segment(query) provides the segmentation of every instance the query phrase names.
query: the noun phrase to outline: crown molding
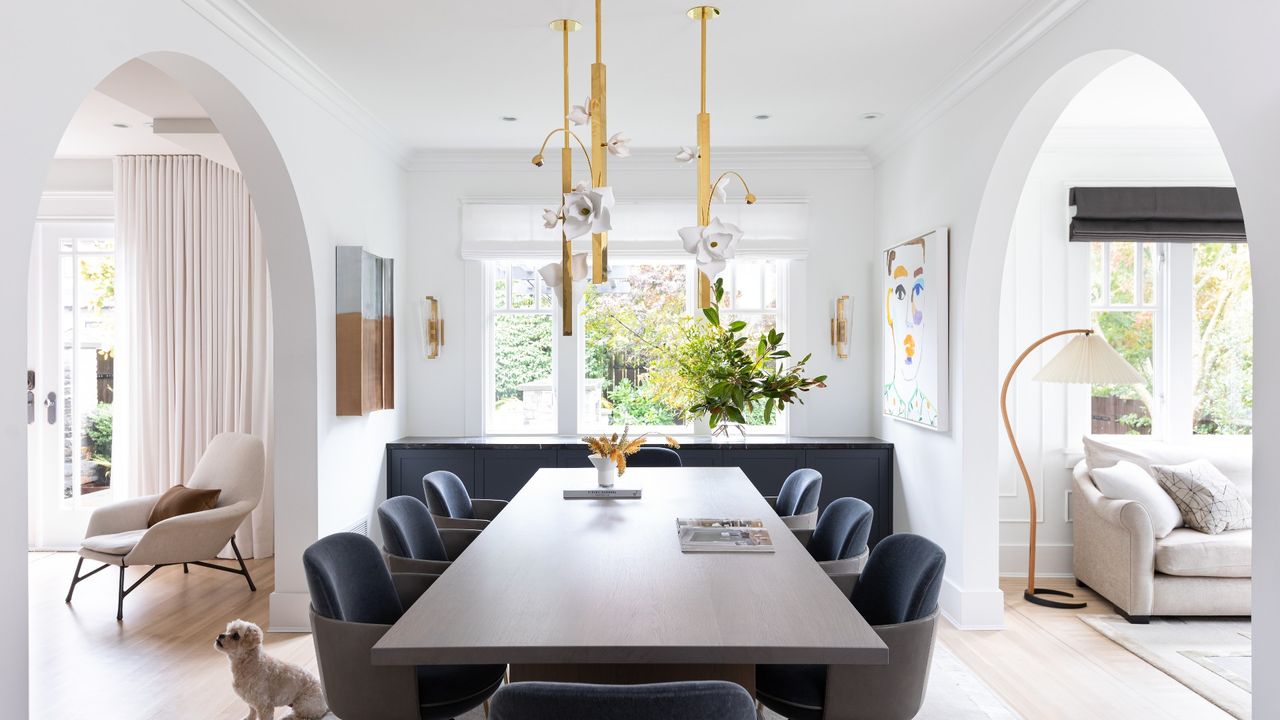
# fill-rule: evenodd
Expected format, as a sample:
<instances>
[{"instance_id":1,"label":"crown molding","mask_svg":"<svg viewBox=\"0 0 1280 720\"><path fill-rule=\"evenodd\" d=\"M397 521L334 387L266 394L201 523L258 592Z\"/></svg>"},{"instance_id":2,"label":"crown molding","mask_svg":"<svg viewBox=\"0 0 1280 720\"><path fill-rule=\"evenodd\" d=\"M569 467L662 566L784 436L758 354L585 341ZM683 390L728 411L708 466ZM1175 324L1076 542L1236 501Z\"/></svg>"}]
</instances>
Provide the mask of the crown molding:
<instances>
[{"instance_id":1,"label":"crown molding","mask_svg":"<svg viewBox=\"0 0 1280 720\"><path fill-rule=\"evenodd\" d=\"M713 161L716 167L743 170L789 170L804 171L827 170L869 170L872 166L870 157L862 149L854 148L769 147L713 149ZM410 154L406 166L409 171L422 173L467 171L482 172L521 170L536 170L530 161L535 149L421 149ZM693 164L676 163L673 150L646 148L634 150L631 157L611 159L611 170L624 172L641 171L647 172L678 171L687 167L692 174ZM558 166L558 154L547 152L546 167Z\"/></svg>"},{"instance_id":2,"label":"crown molding","mask_svg":"<svg viewBox=\"0 0 1280 720\"><path fill-rule=\"evenodd\" d=\"M243 0L182 0L185 4L335 118L366 139L401 166L405 166L410 150L389 129Z\"/></svg>"},{"instance_id":3,"label":"crown molding","mask_svg":"<svg viewBox=\"0 0 1280 720\"><path fill-rule=\"evenodd\" d=\"M921 131L954 107L1088 0L1041 0L1029 4L1007 21L990 36L945 80L906 113L903 120L881 139L871 144L868 150L872 162L877 165Z\"/></svg>"}]
</instances>

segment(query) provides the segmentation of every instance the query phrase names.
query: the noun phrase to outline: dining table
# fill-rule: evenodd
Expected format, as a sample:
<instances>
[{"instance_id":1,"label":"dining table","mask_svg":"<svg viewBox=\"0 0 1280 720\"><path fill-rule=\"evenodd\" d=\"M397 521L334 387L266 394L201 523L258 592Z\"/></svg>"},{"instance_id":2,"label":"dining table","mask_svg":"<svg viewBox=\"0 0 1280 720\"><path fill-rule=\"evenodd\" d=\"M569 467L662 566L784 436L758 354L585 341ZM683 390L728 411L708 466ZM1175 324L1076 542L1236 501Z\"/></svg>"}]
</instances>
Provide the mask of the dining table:
<instances>
[{"instance_id":1,"label":"dining table","mask_svg":"<svg viewBox=\"0 0 1280 720\"><path fill-rule=\"evenodd\" d=\"M564 499L563 490L597 487L595 469L541 468L487 527L372 648L372 662L379 665L510 664L510 681L535 680L605 683L629 683L721 679L736 682L754 694L756 664L884 665L889 661L887 647L738 467L630 468L616 480L618 488L639 488L642 496L632 499ZM682 552L677 518L760 519L770 536L774 552Z\"/></svg>"}]
</instances>

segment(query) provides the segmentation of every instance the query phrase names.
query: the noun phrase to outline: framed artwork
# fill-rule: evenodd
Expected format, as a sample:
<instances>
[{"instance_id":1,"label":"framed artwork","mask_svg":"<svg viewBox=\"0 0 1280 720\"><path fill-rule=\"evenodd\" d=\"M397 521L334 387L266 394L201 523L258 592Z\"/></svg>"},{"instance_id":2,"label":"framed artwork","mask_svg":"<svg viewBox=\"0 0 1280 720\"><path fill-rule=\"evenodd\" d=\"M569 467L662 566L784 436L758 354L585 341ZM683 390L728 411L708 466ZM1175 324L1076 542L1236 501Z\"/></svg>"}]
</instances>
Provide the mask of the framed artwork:
<instances>
[{"instance_id":1,"label":"framed artwork","mask_svg":"<svg viewBox=\"0 0 1280 720\"><path fill-rule=\"evenodd\" d=\"M376 256L357 246L337 246L336 254L336 413L340 416L360 416L370 412L394 407L394 349L393 260Z\"/></svg>"},{"instance_id":2,"label":"framed artwork","mask_svg":"<svg viewBox=\"0 0 1280 720\"><path fill-rule=\"evenodd\" d=\"M879 268L884 281L882 413L889 417L939 431L948 430L949 396L949 230L944 227L885 249Z\"/></svg>"}]
</instances>

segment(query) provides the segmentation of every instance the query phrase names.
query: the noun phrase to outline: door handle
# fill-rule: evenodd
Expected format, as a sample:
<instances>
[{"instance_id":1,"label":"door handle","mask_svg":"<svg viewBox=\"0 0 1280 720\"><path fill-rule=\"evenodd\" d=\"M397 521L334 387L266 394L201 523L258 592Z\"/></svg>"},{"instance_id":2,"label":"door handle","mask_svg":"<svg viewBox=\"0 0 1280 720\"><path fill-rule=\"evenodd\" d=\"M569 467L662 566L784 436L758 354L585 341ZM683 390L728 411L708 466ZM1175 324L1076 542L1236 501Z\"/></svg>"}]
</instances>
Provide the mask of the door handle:
<instances>
[{"instance_id":1,"label":"door handle","mask_svg":"<svg viewBox=\"0 0 1280 720\"><path fill-rule=\"evenodd\" d=\"M27 396L27 423L30 425L35 423L35 393L31 391L28 391Z\"/></svg>"},{"instance_id":2,"label":"door handle","mask_svg":"<svg viewBox=\"0 0 1280 720\"><path fill-rule=\"evenodd\" d=\"M44 401L44 404L47 411L47 424L56 424L57 394L51 390L47 395Z\"/></svg>"}]
</instances>

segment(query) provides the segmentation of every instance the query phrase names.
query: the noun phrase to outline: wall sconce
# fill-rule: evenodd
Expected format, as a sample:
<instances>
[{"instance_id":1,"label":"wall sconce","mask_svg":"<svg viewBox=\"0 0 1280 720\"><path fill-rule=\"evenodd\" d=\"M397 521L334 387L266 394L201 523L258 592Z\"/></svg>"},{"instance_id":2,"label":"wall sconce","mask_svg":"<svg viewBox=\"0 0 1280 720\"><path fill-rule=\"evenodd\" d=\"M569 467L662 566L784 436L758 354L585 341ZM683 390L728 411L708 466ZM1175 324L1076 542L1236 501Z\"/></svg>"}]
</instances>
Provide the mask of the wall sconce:
<instances>
[{"instance_id":1,"label":"wall sconce","mask_svg":"<svg viewBox=\"0 0 1280 720\"><path fill-rule=\"evenodd\" d=\"M847 359L849 355L848 309L849 295L842 295L834 300L834 315L831 320L831 343L838 359Z\"/></svg>"},{"instance_id":2,"label":"wall sconce","mask_svg":"<svg viewBox=\"0 0 1280 720\"><path fill-rule=\"evenodd\" d=\"M444 344L444 319L440 317L438 300L432 296L426 296L425 300L423 329L425 345L425 354L427 359L434 359L438 357L440 349Z\"/></svg>"}]
</instances>

